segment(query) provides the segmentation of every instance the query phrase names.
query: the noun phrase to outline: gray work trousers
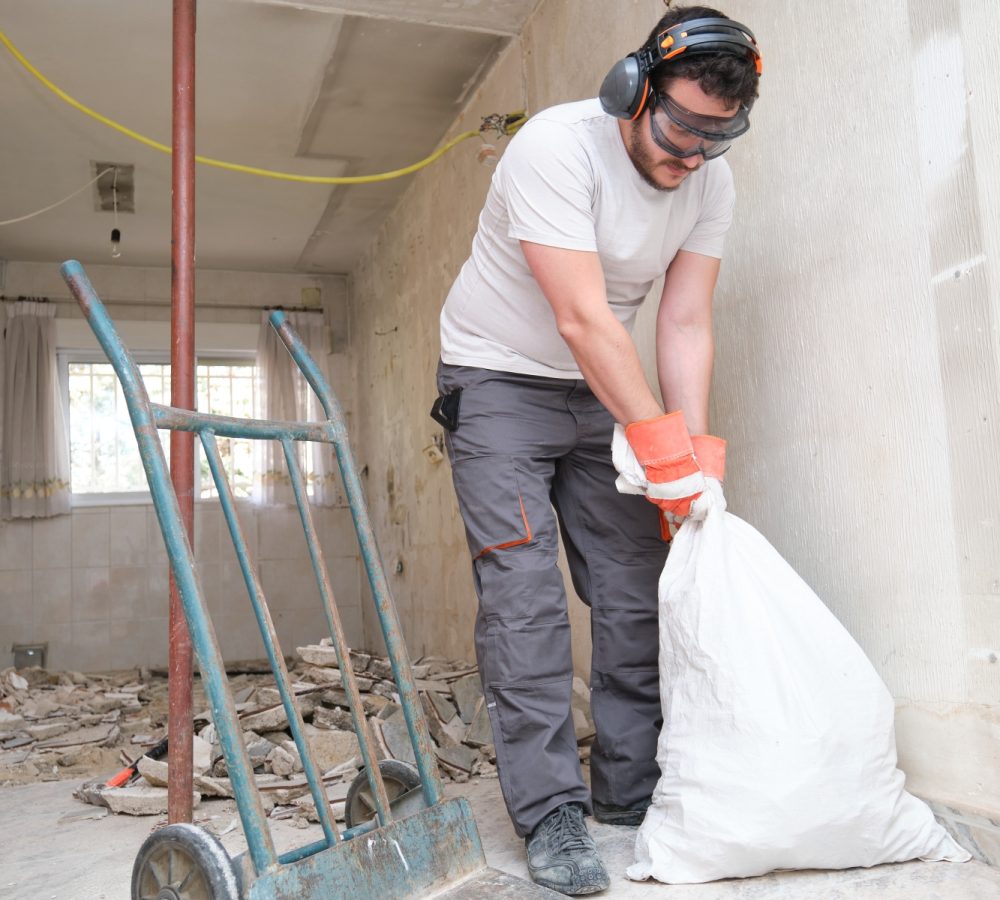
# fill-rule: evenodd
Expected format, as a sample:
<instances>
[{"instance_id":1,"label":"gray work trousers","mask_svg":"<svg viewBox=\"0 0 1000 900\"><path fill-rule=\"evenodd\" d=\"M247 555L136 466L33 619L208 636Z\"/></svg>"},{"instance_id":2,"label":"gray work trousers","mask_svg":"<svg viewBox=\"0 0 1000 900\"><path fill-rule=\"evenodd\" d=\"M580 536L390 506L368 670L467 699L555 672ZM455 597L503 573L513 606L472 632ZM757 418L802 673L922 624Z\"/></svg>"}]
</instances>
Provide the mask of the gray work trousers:
<instances>
[{"instance_id":1,"label":"gray work trousers","mask_svg":"<svg viewBox=\"0 0 1000 900\"><path fill-rule=\"evenodd\" d=\"M527 835L547 813L566 802L581 802L589 811L591 799L624 806L650 796L659 775L654 755L661 723L658 683L657 583L668 551L660 536L657 509L640 496L618 494L610 454L613 418L583 381L545 378L441 363L437 383L442 396L461 387L457 429L445 433L456 493L467 534L479 604L475 633L476 651L494 738L502 793L517 834ZM562 535L575 590L591 609L592 654L591 707L597 734L591 756L591 792L581 776L571 705L573 670L566 594L558 562L558 533Z\"/></svg>"}]
</instances>

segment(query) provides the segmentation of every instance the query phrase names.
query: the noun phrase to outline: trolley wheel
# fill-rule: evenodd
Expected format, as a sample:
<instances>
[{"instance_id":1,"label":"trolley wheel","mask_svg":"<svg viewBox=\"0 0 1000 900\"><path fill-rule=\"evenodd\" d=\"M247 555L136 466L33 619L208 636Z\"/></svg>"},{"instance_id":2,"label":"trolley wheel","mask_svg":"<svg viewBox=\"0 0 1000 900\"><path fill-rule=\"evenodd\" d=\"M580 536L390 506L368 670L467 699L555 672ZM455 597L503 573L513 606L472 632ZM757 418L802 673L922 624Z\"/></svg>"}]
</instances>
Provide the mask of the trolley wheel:
<instances>
[{"instance_id":1,"label":"trolley wheel","mask_svg":"<svg viewBox=\"0 0 1000 900\"><path fill-rule=\"evenodd\" d=\"M362 770L351 783L346 796L345 805L345 822L348 828L353 828L376 817L376 806L366 770ZM378 765L391 806L395 800L421 784L418 770L409 763L388 759L380 761Z\"/></svg>"},{"instance_id":2,"label":"trolley wheel","mask_svg":"<svg viewBox=\"0 0 1000 900\"><path fill-rule=\"evenodd\" d=\"M239 900L240 894L236 871L227 853L216 836L198 827L183 823L169 825L149 835L141 847L134 863L131 886L131 900Z\"/></svg>"}]
</instances>

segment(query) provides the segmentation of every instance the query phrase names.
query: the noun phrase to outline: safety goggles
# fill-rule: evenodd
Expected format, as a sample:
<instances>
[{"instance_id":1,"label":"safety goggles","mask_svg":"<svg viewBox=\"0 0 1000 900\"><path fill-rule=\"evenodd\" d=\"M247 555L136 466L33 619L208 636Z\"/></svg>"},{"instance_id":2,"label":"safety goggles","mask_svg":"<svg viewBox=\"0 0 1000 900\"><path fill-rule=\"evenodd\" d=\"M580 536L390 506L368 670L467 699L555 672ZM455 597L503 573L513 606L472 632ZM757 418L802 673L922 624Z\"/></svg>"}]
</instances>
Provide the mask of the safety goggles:
<instances>
[{"instance_id":1,"label":"safety goggles","mask_svg":"<svg viewBox=\"0 0 1000 900\"><path fill-rule=\"evenodd\" d=\"M720 156L728 150L733 139L745 133L750 127L748 107L742 106L732 117L718 117L702 115L688 111L667 95L659 95L654 93L650 110L650 125L652 138L661 149L678 158L687 158L700 153L706 160Z\"/></svg>"}]
</instances>

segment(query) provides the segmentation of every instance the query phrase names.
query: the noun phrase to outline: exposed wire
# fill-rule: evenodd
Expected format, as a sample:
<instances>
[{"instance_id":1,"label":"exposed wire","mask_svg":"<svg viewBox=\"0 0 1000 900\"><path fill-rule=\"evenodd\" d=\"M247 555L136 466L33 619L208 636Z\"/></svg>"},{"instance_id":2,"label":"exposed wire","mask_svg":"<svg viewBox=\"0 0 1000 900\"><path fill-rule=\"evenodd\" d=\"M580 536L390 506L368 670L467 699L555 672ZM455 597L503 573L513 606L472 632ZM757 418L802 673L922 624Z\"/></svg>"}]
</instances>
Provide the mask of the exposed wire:
<instances>
[{"instance_id":1,"label":"exposed wire","mask_svg":"<svg viewBox=\"0 0 1000 900\"><path fill-rule=\"evenodd\" d=\"M0 221L0 226L10 225L27 220L51 210L59 206L81 193L93 184L105 174L111 170L110 167L104 169L82 186L65 197L50 205L23 216L3 221Z\"/></svg>"},{"instance_id":2,"label":"exposed wire","mask_svg":"<svg viewBox=\"0 0 1000 900\"><path fill-rule=\"evenodd\" d=\"M503 136L511 136L526 120L524 110L504 115L498 114L484 118L481 128L459 134L425 159L406 167L382 173L359 176L311 176L288 173L227 162L198 155L194 156L197 162L222 169L281 180L315 184L343 185L379 182L399 178L417 171L431 164L458 144L468 139L480 136L491 127L496 128L495 120L502 119L500 130ZM172 148L124 126L84 105L59 88L30 63L0 29L0 40L22 66L44 86L62 100L79 111L101 123L147 146L168 154L172 154Z\"/></svg>"}]
</instances>

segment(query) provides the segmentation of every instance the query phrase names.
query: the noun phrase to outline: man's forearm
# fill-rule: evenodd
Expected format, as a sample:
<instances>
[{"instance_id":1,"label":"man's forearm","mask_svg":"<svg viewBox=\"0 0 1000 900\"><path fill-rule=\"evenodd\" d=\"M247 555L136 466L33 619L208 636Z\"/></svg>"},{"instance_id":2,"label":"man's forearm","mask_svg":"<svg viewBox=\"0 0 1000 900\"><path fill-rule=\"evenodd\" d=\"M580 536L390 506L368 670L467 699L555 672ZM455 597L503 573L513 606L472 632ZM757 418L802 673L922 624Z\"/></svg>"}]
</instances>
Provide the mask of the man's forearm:
<instances>
[{"instance_id":1,"label":"man's forearm","mask_svg":"<svg viewBox=\"0 0 1000 900\"><path fill-rule=\"evenodd\" d=\"M665 409L669 411L682 410L691 434L707 434L709 430L709 398L714 355L714 345L711 324L682 329L664 328L658 336L657 349L657 362L659 381Z\"/></svg>"},{"instance_id":2,"label":"man's forearm","mask_svg":"<svg viewBox=\"0 0 1000 900\"><path fill-rule=\"evenodd\" d=\"M603 271L597 253L561 249L522 241L526 261L552 307L559 333L570 349L586 381L597 397L621 424L658 416L662 411L646 379L632 338L608 307Z\"/></svg>"},{"instance_id":3,"label":"man's forearm","mask_svg":"<svg viewBox=\"0 0 1000 900\"><path fill-rule=\"evenodd\" d=\"M648 384L634 343L624 327L610 312L600 321L576 321L560 323L560 333L572 352L589 387L619 423L624 424L661 415L663 411Z\"/></svg>"}]
</instances>

